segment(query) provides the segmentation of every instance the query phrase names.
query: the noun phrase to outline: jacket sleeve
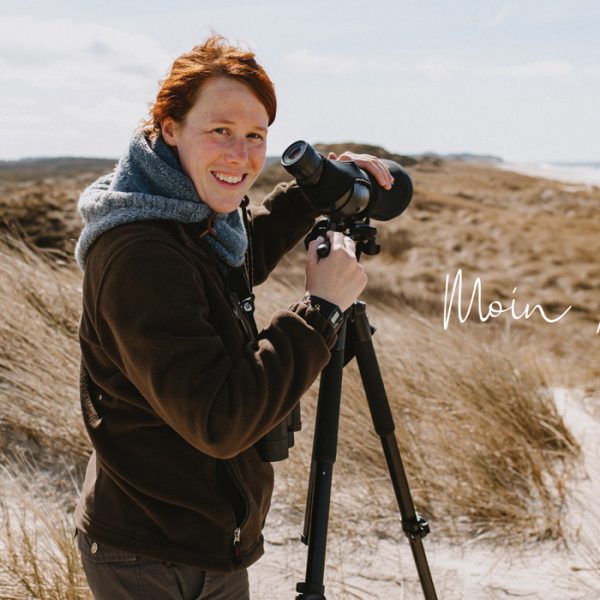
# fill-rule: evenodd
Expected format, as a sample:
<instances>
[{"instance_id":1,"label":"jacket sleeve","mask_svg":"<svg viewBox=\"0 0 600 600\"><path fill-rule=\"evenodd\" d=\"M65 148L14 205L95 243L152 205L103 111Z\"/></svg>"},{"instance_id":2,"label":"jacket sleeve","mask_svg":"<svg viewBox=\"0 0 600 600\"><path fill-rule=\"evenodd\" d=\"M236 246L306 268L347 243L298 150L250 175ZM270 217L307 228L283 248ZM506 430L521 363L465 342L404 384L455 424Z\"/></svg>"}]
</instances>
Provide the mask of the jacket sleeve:
<instances>
[{"instance_id":1,"label":"jacket sleeve","mask_svg":"<svg viewBox=\"0 0 600 600\"><path fill-rule=\"evenodd\" d=\"M260 333L257 350L253 352L228 352L222 339L211 324L211 311L230 311L229 306L209 307L201 274L179 249L163 242L147 239L127 246L113 257L97 289L95 312L96 329L103 350L117 367L134 385L158 416L195 448L216 458L231 458L251 446L285 417L316 378L329 359L329 348L335 337L333 329L319 313L302 304L276 313L269 326Z\"/></svg>"},{"instance_id":2,"label":"jacket sleeve","mask_svg":"<svg viewBox=\"0 0 600 600\"><path fill-rule=\"evenodd\" d=\"M252 217L252 260L253 282L257 285L265 281L270 273L282 258L302 237L308 233L319 213L314 211L304 194L295 181L278 184L270 194L266 196L262 206L252 206L250 210Z\"/></svg>"}]
</instances>

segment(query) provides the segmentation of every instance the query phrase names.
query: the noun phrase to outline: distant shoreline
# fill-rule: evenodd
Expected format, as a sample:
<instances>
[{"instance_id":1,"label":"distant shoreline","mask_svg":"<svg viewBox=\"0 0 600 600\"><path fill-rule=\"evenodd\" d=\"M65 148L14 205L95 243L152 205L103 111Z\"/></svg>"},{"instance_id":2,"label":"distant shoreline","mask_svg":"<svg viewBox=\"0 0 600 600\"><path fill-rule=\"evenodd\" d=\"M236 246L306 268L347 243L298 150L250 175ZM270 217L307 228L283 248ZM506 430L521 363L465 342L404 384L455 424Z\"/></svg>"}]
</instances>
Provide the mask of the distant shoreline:
<instances>
[{"instance_id":1,"label":"distant shoreline","mask_svg":"<svg viewBox=\"0 0 600 600\"><path fill-rule=\"evenodd\" d=\"M565 183L581 184L595 186L600 186L600 163L588 162L583 163L503 163L495 165L500 169L510 171L529 176L552 180L561 181Z\"/></svg>"}]
</instances>

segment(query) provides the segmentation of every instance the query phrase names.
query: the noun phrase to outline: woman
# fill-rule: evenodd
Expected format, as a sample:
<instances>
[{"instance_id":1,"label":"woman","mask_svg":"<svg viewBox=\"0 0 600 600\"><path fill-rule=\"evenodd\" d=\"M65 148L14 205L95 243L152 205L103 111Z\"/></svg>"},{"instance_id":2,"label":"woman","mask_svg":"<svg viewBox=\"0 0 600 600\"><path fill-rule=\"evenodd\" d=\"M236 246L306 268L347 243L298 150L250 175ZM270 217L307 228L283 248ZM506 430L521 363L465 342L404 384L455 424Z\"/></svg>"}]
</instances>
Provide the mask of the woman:
<instances>
[{"instance_id":1,"label":"woman","mask_svg":"<svg viewBox=\"0 0 600 600\"><path fill-rule=\"evenodd\" d=\"M268 128L275 118L276 103L273 85L252 54L229 45L217 35L176 59L151 108L151 120L134 135L129 148L111 174L95 182L81 196L79 206L85 225L75 253L84 275L80 338L82 354L81 397L84 420L94 448L76 512L77 535L86 577L96 598L173 598L248 599L247 568L263 554L262 532L274 484L272 466L261 459L255 444L289 413L326 364L336 335L336 317L350 306L366 285L366 276L356 260L352 241L339 233L329 234L332 250L326 259L318 260L315 241L307 250L305 299L275 314L269 326L258 334L238 302L252 285L262 283L283 255L309 230L320 207L310 203L295 183L280 184L260 208L251 209L250 241L237 209L264 166ZM373 157L345 154L339 159L352 160L375 175L381 185L389 187L393 180L386 167Z\"/></svg>"}]
</instances>

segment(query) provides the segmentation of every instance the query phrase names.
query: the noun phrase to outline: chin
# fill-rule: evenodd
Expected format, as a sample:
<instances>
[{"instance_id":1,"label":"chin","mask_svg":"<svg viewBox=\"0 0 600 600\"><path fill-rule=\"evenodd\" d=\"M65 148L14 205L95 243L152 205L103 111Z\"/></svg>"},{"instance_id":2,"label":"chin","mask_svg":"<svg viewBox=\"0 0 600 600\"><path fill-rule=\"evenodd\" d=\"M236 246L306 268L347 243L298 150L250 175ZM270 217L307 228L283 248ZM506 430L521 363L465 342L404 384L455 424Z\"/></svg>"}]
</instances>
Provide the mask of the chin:
<instances>
[{"instance_id":1,"label":"chin","mask_svg":"<svg viewBox=\"0 0 600 600\"><path fill-rule=\"evenodd\" d=\"M222 202L207 202L206 204L216 213L225 214L230 213L238 209L243 199L242 196L238 201Z\"/></svg>"}]
</instances>

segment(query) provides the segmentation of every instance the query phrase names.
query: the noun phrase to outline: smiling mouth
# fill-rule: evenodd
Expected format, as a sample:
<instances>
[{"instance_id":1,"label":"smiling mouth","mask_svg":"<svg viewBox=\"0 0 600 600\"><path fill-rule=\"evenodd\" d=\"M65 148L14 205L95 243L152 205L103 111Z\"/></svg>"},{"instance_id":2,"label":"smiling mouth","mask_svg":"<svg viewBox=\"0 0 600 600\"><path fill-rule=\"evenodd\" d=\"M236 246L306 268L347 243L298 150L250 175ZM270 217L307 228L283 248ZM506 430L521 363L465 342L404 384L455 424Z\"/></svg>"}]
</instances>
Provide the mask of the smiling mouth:
<instances>
[{"instance_id":1,"label":"smiling mouth","mask_svg":"<svg viewBox=\"0 0 600 600\"><path fill-rule=\"evenodd\" d=\"M237 175L230 175L218 172L211 171L211 173L218 182L225 185L232 186L236 186L242 183L246 179L247 174Z\"/></svg>"}]
</instances>

